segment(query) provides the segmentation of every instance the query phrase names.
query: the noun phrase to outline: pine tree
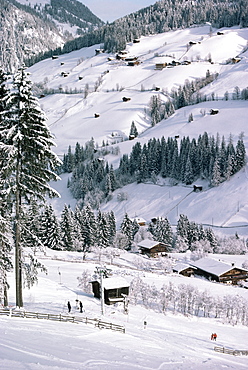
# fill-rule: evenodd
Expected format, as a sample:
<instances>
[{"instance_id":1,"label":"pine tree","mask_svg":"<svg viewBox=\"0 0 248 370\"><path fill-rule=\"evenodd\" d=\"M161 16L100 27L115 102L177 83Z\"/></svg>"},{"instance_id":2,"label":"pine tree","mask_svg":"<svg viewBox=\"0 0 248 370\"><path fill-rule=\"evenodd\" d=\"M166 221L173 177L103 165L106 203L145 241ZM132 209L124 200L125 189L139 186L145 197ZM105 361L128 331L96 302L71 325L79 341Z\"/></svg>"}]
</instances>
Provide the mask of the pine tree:
<instances>
[{"instance_id":1,"label":"pine tree","mask_svg":"<svg viewBox=\"0 0 248 370\"><path fill-rule=\"evenodd\" d=\"M48 205L45 205L45 208L43 213L41 216L40 238L41 239L44 246L45 247L55 250L62 250L61 231L60 226L51 204Z\"/></svg>"},{"instance_id":2,"label":"pine tree","mask_svg":"<svg viewBox=\"0 0 248 370\"><path fill-rule=\"evenodd\" d=\"M126 213L124 216L122 223L120 228L123 234L127 236L128 242L128 246L127 244L126 249L130 249L132 244L133 236L133 225L131 220Z\"/></svg>"},{"instance_id":3,"label":"pine tree","mask_svg":"<svg viewBox=\"0 0 248 370\"><path fill-rule=\"evenodd\" d=\"M129 136L137 137L138 135L138 131L137 129L134 121L133 120L131 126Z\"/></svg>"},{"instance_id":4,"label":"pine tree","mask_svg":"<svg viewBox=\"0 0 248 370\"><path fill-rule=\"evenodd\" d=\"M22 286L22 267L23 265L21 239L21 217L23 204L23 200L33 198L44 202L46 193L51 197L58 196L58 193L49 186L48 181L59 179L55 171L60 162L56 155L50 150L54 144L52 136L45 122L46 118L44 114L40 108L38 100L33 96L31 84L24 67L21 67L14 76L13 87L13 91L10 95L7 101L8 113L5 117L4 122L0 121L0 131L1 153L7 156L6 165L1 170L0 176L3 181L2 186L4 189L8 189L9 195L15 206L15 252L16 288L16 306L23 307Z\"/></svg>"},{"instance_id":5,"label":"pine tree","mask_svg":"<svg viewBox=\"0 0 248 370\"><path fill-rule=\"evenodd\" d=\"M236 155L235 159L236 165L236 172L237 172L245 165L246 161L246 153L245 146L243 141L244 133L241 133L239 137L239 139L236 146Z\"/></svg>"},{"instance_id":6,"label":"pine tree","mask_svg":"<svg viewBox=\"0 0 248 370\"><path fill-rule=\"evenodd\" d=\"M113 211L111 211L108 213L108 217L109 233L109 238L110 244L113 244L114 240L116 236L116 223L115 216Z\"/></svg>"},{"instance_id":7,"label":"pine tree","mask_svg":"<svg viewBox=\"0 0 248 370\"><path fill-rule=\"evenodd\" d=\"M153 230L153 235L155 239L156 240L160 242L164 243L170 246L172 246L173 236L173 234L171 226L167 218L163 218L165 219L157 219L156 225L155 226Z\"/></svg>"},{"instance_id":8,"label":"pine tree","mask_svg":"<svg viewBox=\"0 0 248 370\"><path fill-rule=\"evenodd\" d=\"M177 224L176 230L177 238L181 237L180 238L181 242L183 240L189 247L189 237L190 227L190 223L187 216L180 214Z\"/></svg>"},{"instance_id":9,"label":"pine tree","mask_svg":"<svg viewBox=\"0 0 248 370\"><path fill-rule=\"evenodd\" d=\"M186 165L183 181L184 181L186 185L188 185L192 184L192 183L194 179L192 166L191 161L190 152L187 159Z\"/></svg>"},{"instance_id":10,"label":"pine tree","mask_svg":"<svg viewBox=\"0 0 248 370\"><path fill-rule=\"evenodd\" d=\"M221 175L219 163L219 158L217 157L214 164L213 171L211 179L211 185L215 187L219 185L221 182Z\"/></svg>"},{"instance_id":11,"label":"pine tree","mask_svg":"<svg viewBox=\"0 0 248 370\"><path fill-rule=\"evenodd\" d=\"M73 213L71 209L66 205L65 205L61 215L61 220L60 224L61 232L62 247L64 250L71 251L75 250L75 243L74 245L75 237L75 227Z\"/></svg>"}]
</instances>

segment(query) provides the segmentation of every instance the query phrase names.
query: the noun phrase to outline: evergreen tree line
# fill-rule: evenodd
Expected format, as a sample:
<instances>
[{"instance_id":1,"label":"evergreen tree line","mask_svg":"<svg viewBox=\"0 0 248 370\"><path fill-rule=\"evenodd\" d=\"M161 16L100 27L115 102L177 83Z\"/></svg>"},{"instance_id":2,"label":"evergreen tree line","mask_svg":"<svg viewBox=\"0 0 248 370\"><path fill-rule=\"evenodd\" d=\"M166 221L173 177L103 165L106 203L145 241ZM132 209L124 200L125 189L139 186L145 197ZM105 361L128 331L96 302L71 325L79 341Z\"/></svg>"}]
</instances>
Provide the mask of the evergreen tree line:
<instances>
[{"instance_id":1,"label":"evergreen tree line","mask_svg":"<svg viewBox=\"0 0 248 370\"><path fill-rule=\"evenodd\" d=\"M54 53L60 54L66 53L96 44L104 44L104 49L108 52L117 52L126 48L126 43L131 42L135 39L147 35L161 33L171 30L190 27L194 24L204 24L209 21L213 26L218 28L239 25L246 28L248 24L248 5L246 0L232 0L228 2L221 0L200 0L196 2L176 0L164 0L119 19L96 30L73 40L67 42L63 47L47 53L41 54L37 57L33 58L32 63L35 63L40 60L49 57Z\"/></svg>"},{"instance_id":2,"label":"evergreen tree line","mask_svg":"<svg viewBox=\"0 0 248 370\"><path fill-rule=\"evenodd\" d=\"M60 218L57 218L51 205L46 205L42 213L32 208L27 214L23 215L23 227L28 231L24 235L25 245L28 246L30 245L39 247L39 243L44 247L50 248L56 250L62 250L82 252L84 257L95 246L105 248L113 244L116 233L116 224L115 217L112 211L108 213L103 213L99 211L95 214L89 204L80 210L77 206L74 212L69 206L65 205Z\"/></svg>"},{"instance_id":3,"label":"evergreen tree line","mask_svg":"<svg viewBox=\"0 0 248 370\"><path fill-rule=\"evenodd\" d=\"M135 219L132 221L126 212L121 222L119 230L117 230L115 216L113 211L105 213L100 211L93 211L92 207L88 204L81 209L77 206L74 212L69 206L65 205L60 217L57 217L51 205L46 205L41 213L36 203L31 203L29 209L23 212L22 219L22 241L25 246L32 246L33 250L46 247L56 250L78 251L83 253L84 257L91 251L93 247L98 247L102 248L113 247L130 251L139 239L148 237L152 240L161 242L167 245L170 251L184 252L190 249L194 258L200 258L209 253L244 254L247 252L247 243L243 240L239 239L238 234L234 237L221 239L216 237L211 227L205 228L200 224L188 220L187 216L181 214L178 220L175 233L173 231L172 226L167 218L158 218L154 221L149 223L147 227L140 227Z\"/></svg>"},{"instance_id":4,"label":"evergreen tree line","mask_svg":"<svg viewBox=\"0 0 248 370\"><path fill-rule=\"evenodd\" d=\"M218 318L222 319L226 323L233 325L241 324L247 326L248 324L248 304L247 300L240 296L226 295L222 297L215 297L206 291L201 291L197 288L190 285L182 284L175 286L172 282L165 286L165 283L159 291L154 285L151 286L143 281L139 276L138 278L133 279L130 286L130 298L132 303L142 305L147 308L161 312L165 314L168 312L175 314L180 313L186 316L191 315L199 317Z\"/></svg>"},{"instance_id":5,"label":"evergreen tree line","mask_svg":"<svg viewBox=\"0 0 248 370\"><path fill-rule=\"evenodd\" d=\"M164 178L169 177L189 185L198 178L208 179L212 186L217 186L219 183L228 179L245 165L246 157L246 153L243 138L243 134L241 134L235 148L231 135L227 144L224 137L220 140L219 135L215 138L205 133L199 136L197 140L193 138L191 141L189 137L182 137L179 147L177 139L168 138L167 142L163 136L161 139L150 139L148 143L142 146L138 141L133 147L129 157L125 155L121 158L119 167L115 175L119 181L123 177L131 177L139 182L144 182L160 175Z\"/></svg>"},{"instance_id":6,"label":"evergreen tree line","mask_svg":"<svg viewBox=\"0 0 248 370\"><path fill-rule=\"evenodd\" d=\"M149 181L156 182L158 177L167 178L171 178L175 182L181 182L187 185L191 185L197 178L208 179L211 186L217 186L222 182L229 179L233 175L239 171L246 164L246 152L243 140L243 135L241 133L237 143L235 148L231 134L227 142L224 138L209 136L206 132L197 139L186 137L182 138L179 146L177 138L171 138L151 139L142 146L139 141L134 145L129 156L125 154L121 157L118 169L114 170L112 165L109 166L107 162L102 158L97 157L97 151L94 146L94 140L89 141L84 148L77 142L74 155L70 147L64 156L61 168L61 172L73 172L68 185L75 199L80 200L81 204L85 204L90 203L93 208L99 208L99 205L107 198L111 197L113 191L129 183L136 181L139 183Z\"/></svg>"}]
</instances>

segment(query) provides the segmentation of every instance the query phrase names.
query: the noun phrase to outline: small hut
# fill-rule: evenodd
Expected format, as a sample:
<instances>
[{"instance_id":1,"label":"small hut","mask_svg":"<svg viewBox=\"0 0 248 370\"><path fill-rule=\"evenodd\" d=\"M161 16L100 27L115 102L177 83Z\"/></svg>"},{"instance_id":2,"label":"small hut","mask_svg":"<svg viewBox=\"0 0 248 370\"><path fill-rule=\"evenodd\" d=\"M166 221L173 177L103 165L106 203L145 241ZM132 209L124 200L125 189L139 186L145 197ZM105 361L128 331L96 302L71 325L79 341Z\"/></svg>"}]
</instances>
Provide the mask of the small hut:
<instances>
[{"instance_id":1,"label":"small hut","mask_svg":"<svg viewBox=\"0 0 248 370\"><path fill-rule=\"evenodd\" d=\"M118 302L122 302L124 301L124 297L128 295L129 293L129 284L124 278L117 276L119 277L113 277L103 278L102 280L103 284L104 298L104 303L110 305ZM101 298L101 282L98 280L96 280L91 282L92 286L92 289L95 297L99 299Z\"/></svg>"}]
</instances>

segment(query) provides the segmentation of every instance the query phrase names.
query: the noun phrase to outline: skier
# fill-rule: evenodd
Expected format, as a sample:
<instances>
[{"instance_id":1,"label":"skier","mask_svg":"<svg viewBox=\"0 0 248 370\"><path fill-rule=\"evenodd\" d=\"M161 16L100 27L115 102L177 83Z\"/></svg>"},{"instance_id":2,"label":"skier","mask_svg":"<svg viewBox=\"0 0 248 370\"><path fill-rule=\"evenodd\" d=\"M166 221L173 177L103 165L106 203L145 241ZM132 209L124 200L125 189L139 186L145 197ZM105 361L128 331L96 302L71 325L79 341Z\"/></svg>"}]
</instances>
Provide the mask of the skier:
<instances>
[{"instance_id":1,"label":"skier","mask_svg":"<svg viewBox=\"0 0 248 370\"><path fill-rule=\"evenodd\" d=\"M68 313L72 312L71 311L71 305L69 301L68 302L67 304L68 308Z\"/></svg>"}]
</instances>

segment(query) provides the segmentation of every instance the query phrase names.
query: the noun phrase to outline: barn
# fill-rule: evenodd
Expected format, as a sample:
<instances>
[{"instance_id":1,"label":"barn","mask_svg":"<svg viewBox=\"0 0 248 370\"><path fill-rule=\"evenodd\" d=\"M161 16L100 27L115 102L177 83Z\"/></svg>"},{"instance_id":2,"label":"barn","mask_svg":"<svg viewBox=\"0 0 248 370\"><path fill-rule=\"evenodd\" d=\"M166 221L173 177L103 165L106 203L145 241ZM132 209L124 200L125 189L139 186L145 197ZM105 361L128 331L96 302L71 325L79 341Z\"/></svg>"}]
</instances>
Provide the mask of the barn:
<instances>
[{"instance_id":1,"label":"barn","mask_svg":"<svg viewBox=\"0 0 248 370\"><path fill-rule=\"evenodd\" d=\"M158 256L159 253L167 253L169 249L169 246L164 243L148 239L145 239L138 244L139 250L140 248L141 253L147 255L151 257L155 257Z\"/></svg>"},{"instance_id":2,"label":"barn","mask_svg":"<svg viewBox=\"0 0 248 370\"><path fill-rule=\"evenodd\" d=\"M203 258L190 264L196 269L195 274L202 276L210 280L213 280L219 282L236 285L240 281L245 281L248 277L248 270L241 268L237 267L233 264L229 264L221 261L210 258Z\"/></svg>"},{"instance_id":3,"label":"barn","mask_svg":"<svg viewBox=\"0 0 248 370\"><path fill-rule=\"evenodd\" d=\"M104 303L110 305L118 302L122 302L124 301L124 297L128 295L129 293L129 284L124 278L120 277L107 277L109 278L104 278L102 279L104 292ZM101 298L101 282L97 280L91 282L92 286L92 289L95 297L99 299Z\"/></svg>"},{"instance_id":4,"label":"barn","mask_svg":"<svg viewBox=\"0 0 248 370\"><path fill-rule=\"evenodd\" d=\"M187 264L181 263L177 263L173 268L173 272L177 273L184 276L189 277L195 274L196 268Z\"/></svg>"}]
</instances>

